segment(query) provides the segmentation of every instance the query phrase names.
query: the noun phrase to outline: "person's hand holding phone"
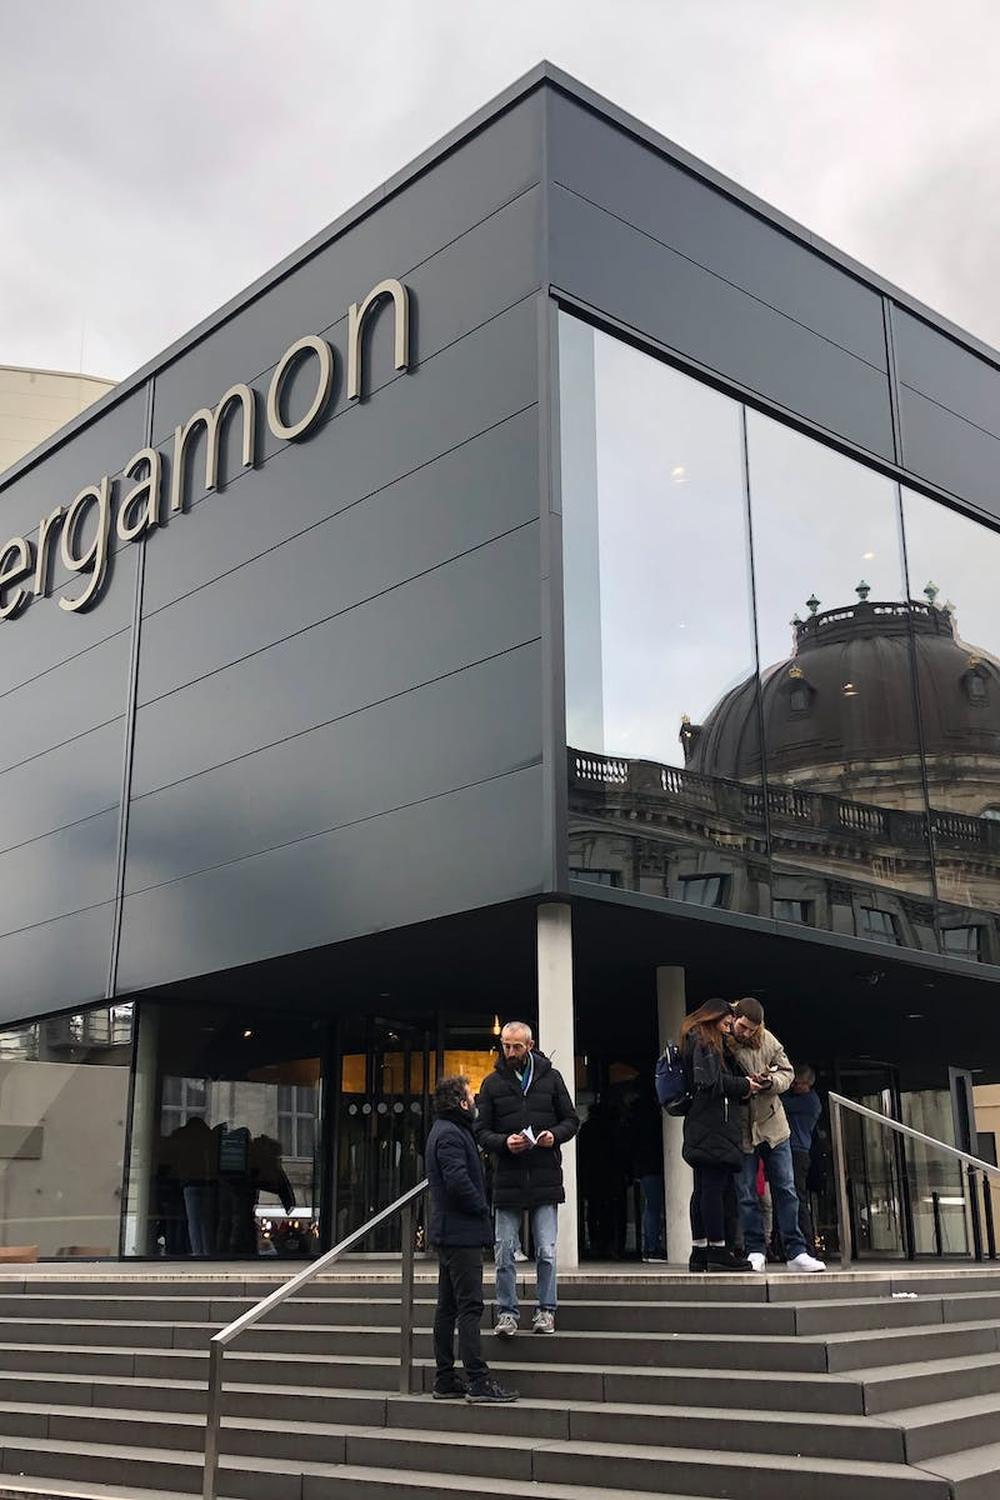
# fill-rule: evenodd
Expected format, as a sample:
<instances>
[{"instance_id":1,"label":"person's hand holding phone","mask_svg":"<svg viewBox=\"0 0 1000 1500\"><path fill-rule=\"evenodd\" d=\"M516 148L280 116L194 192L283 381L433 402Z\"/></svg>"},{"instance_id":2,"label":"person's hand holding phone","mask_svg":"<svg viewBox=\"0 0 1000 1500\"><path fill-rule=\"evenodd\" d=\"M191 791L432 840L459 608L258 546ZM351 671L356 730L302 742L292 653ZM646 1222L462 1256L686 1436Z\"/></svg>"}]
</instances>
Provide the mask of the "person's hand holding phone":
<instances>
[{"instance_id":1,"label":"person's hand holding phone","mask_svg":"<svg viewBox=\"0 0 1000 1500\"><path fill-rule=\"evenodd\" d=\"M514 1133L507 1137L506 1144L509 1151L513 1154L518 1154L531 1149L531 1142L527 1140L523 1133Z\"/></svg>"}]
</instances>

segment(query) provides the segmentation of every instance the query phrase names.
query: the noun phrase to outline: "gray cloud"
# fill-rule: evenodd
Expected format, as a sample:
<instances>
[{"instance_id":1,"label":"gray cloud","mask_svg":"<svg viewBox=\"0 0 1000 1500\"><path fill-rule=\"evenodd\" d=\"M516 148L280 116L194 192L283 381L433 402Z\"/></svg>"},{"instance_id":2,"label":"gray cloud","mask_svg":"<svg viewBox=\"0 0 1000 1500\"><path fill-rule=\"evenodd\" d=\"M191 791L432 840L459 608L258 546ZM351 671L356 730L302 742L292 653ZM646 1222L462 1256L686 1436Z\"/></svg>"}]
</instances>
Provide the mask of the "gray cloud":
<instances>
[{"instance_id":1,"label":"gray cloud","mask_svg":"<svg viewBox=\"0 0 1000 1500\"><path fill-rule=\"evenodd\" d=\"M613 7L593 0L509 0L503 8L477 0L388 0L378 7L335 0L0 0L0 362L78 368L123 376L266 269L544 55L987 340L1000 343L1000 303L992 276L1000 100L991 75L1000 37L1000 12L986 0L947 9L925 0L619 0Z\"/></svg>"}]
</instances>

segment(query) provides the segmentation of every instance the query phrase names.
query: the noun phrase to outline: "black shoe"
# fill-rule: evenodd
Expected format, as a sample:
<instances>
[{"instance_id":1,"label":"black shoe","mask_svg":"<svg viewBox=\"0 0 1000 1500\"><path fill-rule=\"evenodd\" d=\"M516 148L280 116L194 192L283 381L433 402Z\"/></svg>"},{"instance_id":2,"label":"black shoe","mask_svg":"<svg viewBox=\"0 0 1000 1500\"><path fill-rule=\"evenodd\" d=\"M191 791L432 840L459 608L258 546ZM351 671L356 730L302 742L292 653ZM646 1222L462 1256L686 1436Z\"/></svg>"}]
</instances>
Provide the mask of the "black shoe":
<instances>
[{"instance_id":1,"label":"black shoe","mask_svg":"<svg viewBox=\"0 0 1000 1500\"><path fill-rule=\"evenodd\" d=\"M435 1400L460 1400L466 1397L469 1387L467 1382L455 1373L449 1380L439 1382L436 1379L432 1394Z\"/></svg>"},{"instance_id":2,"label":"black shoe","mask_svg":"<svg viewBox=\"0 0 1000 1500\"><path fill-rule=\"evenodd\" d=\"M753 1271L753 1266L749 1260L736 1256L733 1252L723 1246L709 1246L707 1254L707 1272L744 1272L749 1273Z\"/></svg>"},{"instance_id":3,"label":"black shoe","mask_svg":"<svg viewBox=\"0 0 1000 1500\"><path fill-rule=\"evenodd\" d=\"M491 1375L486 1375L470 1382L465 1397L466 1401L473 1404L499 1404L516 1402L519 1398L519 1392L506 1388Z\"/></svg>"},{"instance_id":4,"label":"black shoe","mask_svg":"<svg viewBox=\"0 0 1000 1500\"><path fill-rule=\"evenodd\" d=\"M689 1271L693 1273L702 1273L708 1271L708 1246L693 1246L691 1252L688 1264Z\"/></svg>"}]
</instances>

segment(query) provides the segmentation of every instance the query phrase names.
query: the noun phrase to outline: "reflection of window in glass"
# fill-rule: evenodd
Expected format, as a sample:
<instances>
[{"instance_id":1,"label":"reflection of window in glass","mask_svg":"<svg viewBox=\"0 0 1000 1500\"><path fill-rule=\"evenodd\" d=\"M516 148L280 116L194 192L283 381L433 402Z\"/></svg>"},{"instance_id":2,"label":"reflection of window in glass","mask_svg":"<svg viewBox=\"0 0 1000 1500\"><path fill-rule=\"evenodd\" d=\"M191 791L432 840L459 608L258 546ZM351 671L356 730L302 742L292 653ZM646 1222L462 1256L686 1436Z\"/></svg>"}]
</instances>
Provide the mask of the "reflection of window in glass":
<instances>
[{"instance_id":1,"label":"reflection of window in glass","mask_svg":"<svg viewBox=\"0 0 1000 1500\"><path fill-rule=\"evenodd\" d=\"M981 927L977 925L960 926L943 928L941 935L943 948L945 952L968 958L979 959L981 949Z\"/></svg>"},{"instance_id":2,"label":"reflection of window in glass","mask_svg":"<svg viewBox=\"0 0 1000 1500\"><path fill-rule=\"evenodd\" d=\"M811 909L812 903L806 900L776 898L773 903L774 909L774 916L777 920L807 925L811 924Z\"/></svg>"},{"instance_id":3,"label":"reflection of window in glass","mask_svg":"<svg viewBox=\"0 0 1000 1500\"><path fill-rule=\"evenodd\" d=\"M315 1143L316 1089L307 1085L279 1085L277 1103L278 1133L284 1155L293 1158L313 1158Z\"/></svg>"},{"instance_id":4,"label":"reflection of window in glass","mask_svg":"<svg viewBox=\"0 0 1000 1500\"><path fill-rule=\"evenodd\" d=\"M898 943L899 939L896 919L893 913L879 908L861 907L862 934L867 937L886 942Z\"/></svg>"},{"instance_id":5,"label":"reflection of window in glass","mask_svg":"<svg viewBox=\"0 0 1000 1500\"><path fill-rule=\"evenodd\" d=\"M988 806L983 811L981 815L985 820L1000 822L1000 806Z\"/></svg>"},{"instance_id":6,"label":"reflection of window in glass","mask_svg":"<svg viewBox=\"0 0 1000 1500\"><path fill-rule=\"evenodd\" d=\"M168 1075L163 1078L162 1101L162 1131L165 1136L194 1117L206 1118L208 1109L208 1087L205 1079L184 1078Z\"/></svg>"},{"instance_id":7,"label":"reflection of window in glass","mask_svg":"<svg viewBox=\"0 0 1000 1500\"><path fill-rule=\"evenodd\" d=\"M719 907L725 905L724 898L727 878L723 875L684 877L680 880L681 899L699 905L709 907Z\"/></svg>"},{"instance_id":8,"label":"reflection of window in glass","mask_svg":"<svg viewBox=\"0 0 1000 1500\"><path fill-rule=\"evenodd\" d=\"M610 887L619 887L621 883L621 872L614 870L571 866L569 872L572 878Z\"/></svg>"}]
</instances>

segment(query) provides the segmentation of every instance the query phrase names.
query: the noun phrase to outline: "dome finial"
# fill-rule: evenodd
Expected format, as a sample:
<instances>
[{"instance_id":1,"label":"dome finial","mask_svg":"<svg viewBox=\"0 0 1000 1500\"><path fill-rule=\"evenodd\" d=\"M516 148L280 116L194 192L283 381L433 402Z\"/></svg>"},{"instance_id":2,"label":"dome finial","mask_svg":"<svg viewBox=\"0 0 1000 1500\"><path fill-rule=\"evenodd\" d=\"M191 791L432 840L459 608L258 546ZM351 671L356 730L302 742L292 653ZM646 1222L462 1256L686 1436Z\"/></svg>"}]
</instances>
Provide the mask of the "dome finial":
<instances>
[{"instance_id":1,"label":"dome finial","mask_svg":"<svg viewBox=\"0 0 1000 1500\"><path fill-rule=\"evenodd\" d=\"M855 591L862 602L866 602L872 587L866 581L862 579L857 586Z\"/></svg>"},{"instance_id":2,"label":"dome finial","mask_svg":"<svg viewBox=\"0 0 1000 1500\"><path fill-rule=\"evenodd\" d=\"M938 586L929 580L923 591L926 598L930 606L933 607L937 596L940 591Z\"/></svg>"},{"instance_id":3,"label":"dome finial","mask_svg":"<svg viewBox=\"0 0 1000 1500\"><path fill-rule=\"evenodd\" d=\"M810 614L815 616L819 608L821 602L816 596L814 592L806 602L807 606L810 610Z\"/></svg>"}]
</instances>

